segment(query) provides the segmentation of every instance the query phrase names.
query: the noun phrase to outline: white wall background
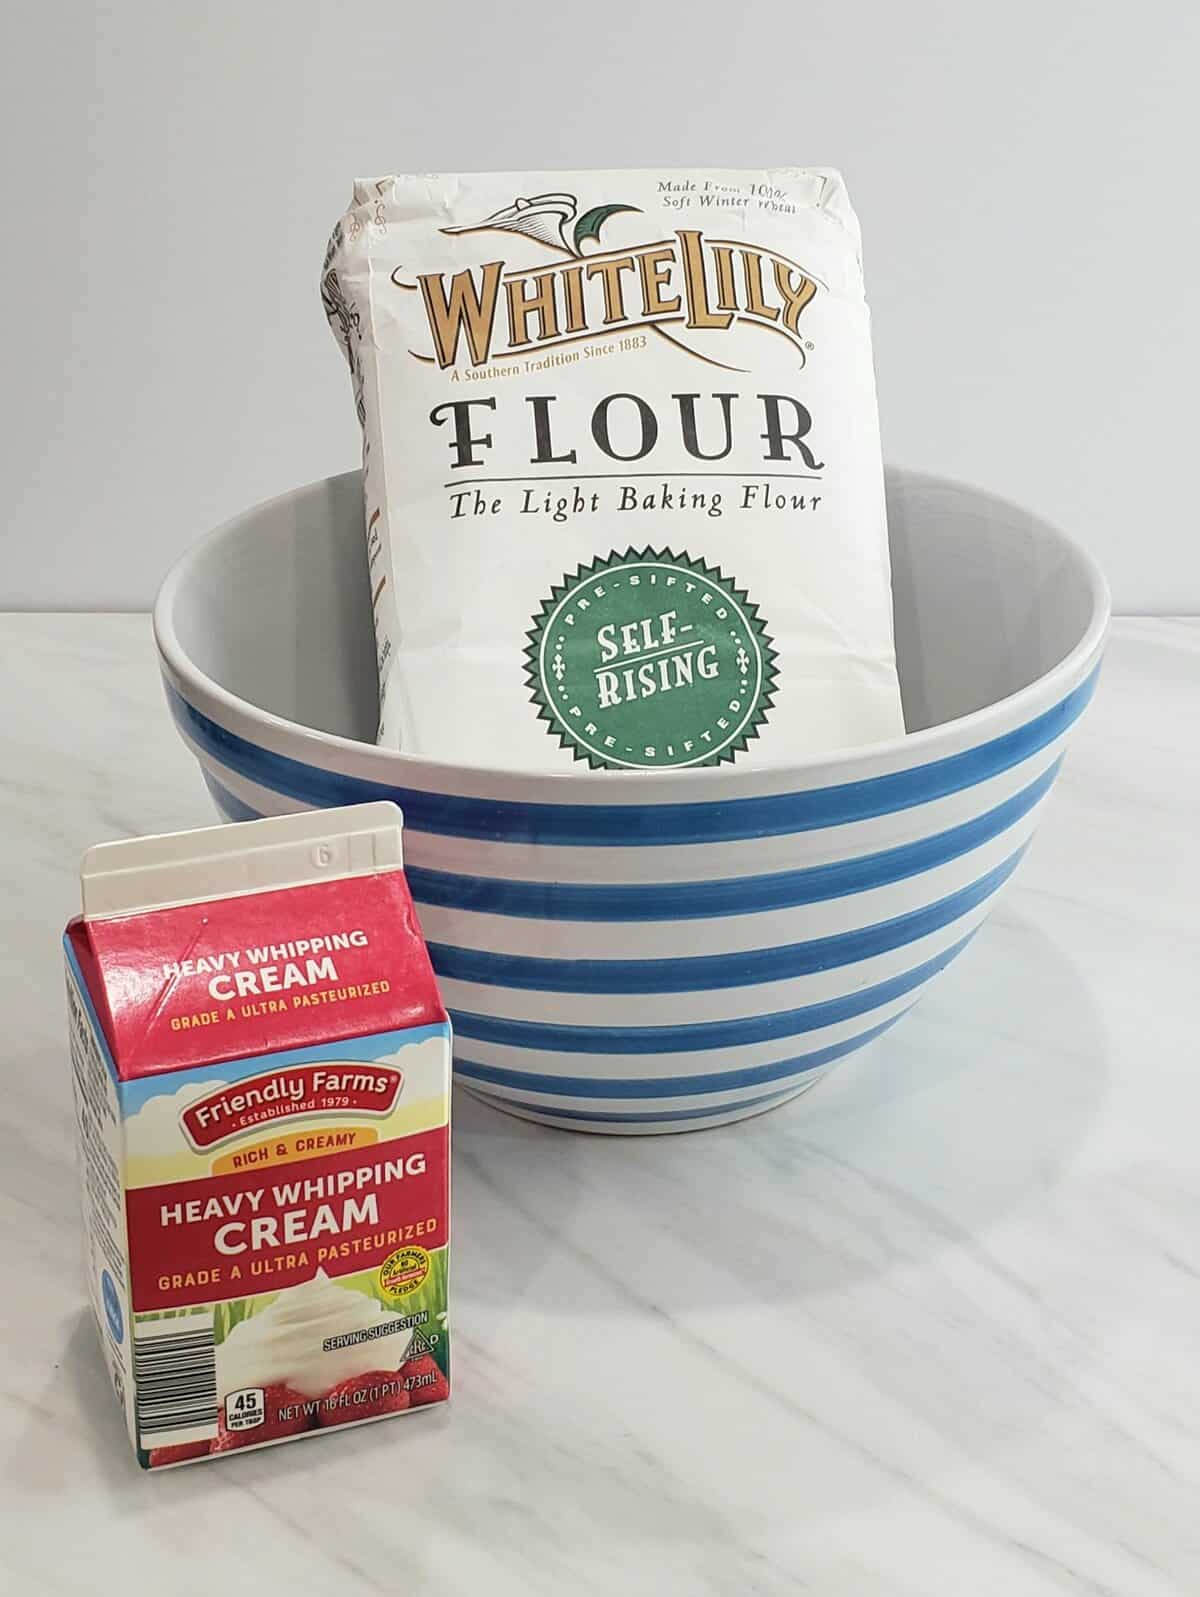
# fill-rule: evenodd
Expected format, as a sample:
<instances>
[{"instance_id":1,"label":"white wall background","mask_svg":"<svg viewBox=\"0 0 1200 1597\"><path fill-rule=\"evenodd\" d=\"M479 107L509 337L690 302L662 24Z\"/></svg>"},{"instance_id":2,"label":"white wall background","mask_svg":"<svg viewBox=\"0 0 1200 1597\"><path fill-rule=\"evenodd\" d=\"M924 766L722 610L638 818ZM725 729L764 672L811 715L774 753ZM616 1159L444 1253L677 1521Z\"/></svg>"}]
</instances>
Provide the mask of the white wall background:
<instances>
[{"instance_id":1,"label":"white wall background","mask_svg":"<svg viewBox=\"0 0 1200 1597\"><path fill-rule=\"evenodd\" d=\"M6 281L0 300L0 465L6 509L0 607L127 608L146 605L169 562L201 532L261 497L358 462L348 378L323 319L315 282L326 239L356 176L404 170L643 164L831 164L843 168L863 222L887 456L976 481L1027 503L1078 533L1103 561L1124 610L1200 610L1200 531L1196 524L1200 146L1200 10L1189 0L1005 0L744 0L614 8L575 0L364 0L316 5L315 0L82 0L5 0L0 15L0 208Z\"/></svg>"}]
</instances>

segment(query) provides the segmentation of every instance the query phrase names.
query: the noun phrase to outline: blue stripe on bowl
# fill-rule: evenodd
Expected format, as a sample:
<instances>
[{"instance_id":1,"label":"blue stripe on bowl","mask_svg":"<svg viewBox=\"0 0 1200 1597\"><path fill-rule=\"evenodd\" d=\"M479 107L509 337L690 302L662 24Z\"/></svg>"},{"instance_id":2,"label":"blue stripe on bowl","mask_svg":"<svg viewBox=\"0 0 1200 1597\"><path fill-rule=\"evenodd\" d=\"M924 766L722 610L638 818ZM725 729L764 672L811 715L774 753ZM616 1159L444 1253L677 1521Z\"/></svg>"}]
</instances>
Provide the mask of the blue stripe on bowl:
<instances>
[{"instance_id":1,"label":"blue stripe on bowl","mask_svg":"<svg viewBox=\"0 0 1200 1597\"><path fill-rule=\"evenodd\" d=\"M208 790L219 810L230 820L239 822L265 818L263 812L255 810L216 779L207 769L202 767L202 776Z\"/></svg>"},{"instance_id":2,"label":"blue stripe on bowl","mask_svg":"<svg viewBox=\"0 0 1200 1597\"><path fill-rule=\"evenodd\" d=\"M513 1111L517 1110L567 1124L574 1122L628 1124L653 1124L711 1118L736 1114L757 1106L764 1109L793 1095L798 1089L794 1085L786 1090L714 1107L640 1113L564 1110L499 1098L480 1091L476 1094L491 1106Z\"/></svg>"},{"instance_id":3,"label":"blue stripe on bowl","mask_svg":"<svg viewBox=\"0 0 1200 1597\"><path fill-rule=\"evenodd\" d=\"M808 831L893 813L961 791L1016 766L1060 737L1080 715L1094 691L1098 667L1083 683L1045 713L1000 737L931 763L865 780L765 797L664 804L529 804L517 801L446 795L371 781L308 765L259 747L209 719L165 683L169 706L183 733L195 747L230 770L276 793L319 807L390 798L402 807L409 830L484 840L576 846L660 846L728 841Z\"/></svg>"},{"instance_id":4,"label":"blue stripe on bowl","mask_svg":"<svg viewBox=\"0 0 1200 1597\"><path fill-rule=\"evenodd\" d=\"M721 880L641 885L580 885L463 875L410 865L406 870L413 896L421 904L469 912L544 920L586 922L655 922L741 915L802 906L880 888L926 872L973 851L1015 825L1049 792L1062 766L1061 754L1037 779L1014 796L974 819L926 838L872 854L798 870Z\"/></svg>"},{"instance_id":5,"label":"blue stripe on bowl","mask_svg":"<svg viewBox=\"0 0 1200 1597\"><path fill-rule=\"evenodd\" d=\"M862 1048L895 1025L906 1010L837 1044L762 1066L684 1076L628 1078L562 1076L490 1066L455 1055L454 1068L464 1079L523 1091L593 1099L624 1099L682 1097L758 1086L811 1072Z\"/></svg>"},{"instance_id":6,"label":"blue stripe on bowl","mask_svg":"<svg viewBox=\"0 0 1200 1597\"><path fill-rule=\"evenodd\" d=\"M949 948L909 971L843 996L788 1010L730 1020L649 1027L603 1027L517 1020L450 1008L456 1041L465 1038L493 1044L556 1053L635 1055L705 1051L773 1041L819 1029L865 1014L924 986L966 946L978 928L973 930Z\"/></svg>"},{"instance_id":7,"label":"blue stripe on bowl","mask_svg":"<svg viewBox=\"0 0 1200 1597\"><path fill-rule=\"evenodd\" d=\"M766 1042L823 1028L865 1014L923 986L965 948L975 934L975 930L938 955L914 969L850 995L760 1017L661 1027L605 1028L519 1021L456 1009L449 1010L457 1037L540 1052L647 1055L657 1053L697 1052ZM253 819L258 815L205 772L205 779L221 810L233 819ZM535 1079L558 1083L562 1078L498 1070L492 1080L534 1088ZM847 1052L864 1044L890 1023L860 1035L847 1046ZM479 1072L496 1068L471 1064ZM694 1081L711 1080L712 1076L701 1076ZM570 1091L558 1086L546 1090Z\"/></svg>"},{"instance_id":8,"label":"blue stripe on bowl","mask_svg":"<svg viewBox=\"0 0 1200 1597\"><path fill-rule=\"evenodd\" d=\"M993 895L1014 871L1029 844L1024 844L1001 864L965 888L905 914L847 932L776 947L671 959L558 959L500 953L433 942L427 943L434 968L441 978L505 989L582 994L633 994L710 991L785 980L845 966L903 947L956 921Z\"/></svg>"},{"instance_id":9,"label":"blue stripe on bowl","mask_svg":"<svg viewBox=\"0 0 1200 1597\"><path fill-rule=\"evenodd\" d=\"M879 888L923 873L969 853L1008 830L1033 809L1052 787L1063 763L1060 755L1037 779L1014 796L976 818L925 839L856 858L792 871L705 882L605 886L534 882L464 875L409 865L405 869L416 902L425 905L521 918L583 922L670 921L750 914L800 906ZM260 815L205 770L204 779L219 809L232 820L258 819Z\"/></svg>"}]
</instances>

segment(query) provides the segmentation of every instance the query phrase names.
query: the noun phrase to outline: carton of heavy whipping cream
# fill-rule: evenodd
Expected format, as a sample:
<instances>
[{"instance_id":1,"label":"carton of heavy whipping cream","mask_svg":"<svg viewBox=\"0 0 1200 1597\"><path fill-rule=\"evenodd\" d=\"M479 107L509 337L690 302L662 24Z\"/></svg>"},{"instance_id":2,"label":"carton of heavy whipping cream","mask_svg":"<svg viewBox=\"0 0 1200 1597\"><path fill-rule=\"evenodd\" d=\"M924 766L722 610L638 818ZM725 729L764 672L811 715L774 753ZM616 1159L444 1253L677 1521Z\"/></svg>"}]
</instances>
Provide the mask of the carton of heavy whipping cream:
<instances>
[{"instance_id":1,"label":"carton of heavy whipping cream","mask_svg":"<svg viewBox=\"0 0 1200 1597\"><path fill-rule=\"evenodd\" d=\"M450 1032L402 871L400 812L379 803L98 846L82 863L83 913L65 932L70 1033L90 1292L106 1359L139 1461L150 1469L412 1411L448 1397L447 1259Z\"/></svg>"},{"instance_id":2,"label":"carton of heavy whipping cream","mask_svg":"<svg viewBox=\"0 0 1200 1597\"><path fill-rule=\"evenodd\" d=\"M836 171L788 170L597 171L418 175L359 182L330 242L320 283L325 309L349 363L363 436L365 515L381 692L380 742L438 761L521 770L647 771L728 764L778 765L904 733L893 641L889 553L871 345L857 219Z\"/></svg>"}]
</instances>

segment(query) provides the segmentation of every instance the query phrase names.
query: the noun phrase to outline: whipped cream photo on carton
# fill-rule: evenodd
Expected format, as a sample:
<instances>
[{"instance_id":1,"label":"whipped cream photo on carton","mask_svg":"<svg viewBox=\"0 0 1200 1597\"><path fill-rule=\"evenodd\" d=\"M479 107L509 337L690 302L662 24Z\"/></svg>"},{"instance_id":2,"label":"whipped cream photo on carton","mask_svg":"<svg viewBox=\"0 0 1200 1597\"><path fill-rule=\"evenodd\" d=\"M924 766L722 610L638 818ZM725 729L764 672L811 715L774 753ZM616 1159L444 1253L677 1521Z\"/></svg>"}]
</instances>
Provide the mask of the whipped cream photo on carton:
<instances>
[{"instance_id":1,"label":"whipped cream photo on carton","mask_svg":"<svg viewBox=\"0 0 1200 1597\"><path fill-rule=\"evenodd\" d=\"M402 870L400 811L386 802L97 846L82 863L83 914L65 932L69 1020L89 1289L108 1367L140 1463L157 1468L417 1410L445 1400L450 1388L447 1308L450 1032Z\"/></svg>"},{"instance_id":2,"label":"whipped cream photo on carton","mask_svg":"<svg viewBox=\"0 0 1200 1597\"><path fill-rule=\"evenodd\" d=\"M435 761L527 771L647 771L728 764L771 765L903 735L893 639L890 565L871 343L857 219L836 171L794 169L536 172L401 176L359 182L328 247L320 284L324 308L349 364L363 439L365 519L380 686L379 742Z\"/></svg>"}]
</instances>

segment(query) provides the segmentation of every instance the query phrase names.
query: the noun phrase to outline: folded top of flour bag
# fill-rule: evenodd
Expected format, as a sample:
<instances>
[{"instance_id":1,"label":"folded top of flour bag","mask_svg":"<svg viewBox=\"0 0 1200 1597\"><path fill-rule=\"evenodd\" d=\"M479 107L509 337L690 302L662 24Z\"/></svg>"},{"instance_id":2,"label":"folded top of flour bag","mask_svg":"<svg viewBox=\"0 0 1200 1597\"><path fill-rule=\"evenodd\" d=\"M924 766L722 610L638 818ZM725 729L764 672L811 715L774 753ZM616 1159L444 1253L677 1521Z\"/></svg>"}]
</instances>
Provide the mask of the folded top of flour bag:
<instances>
[{"instance_id":1,"label":"folded top of flour bag","mask_svg":"<svg viewBox=\"0 0 1200 1597\"><path fill-rule=\"evenodd\" d=\"M360 183L330 242L321 280L323 304L349 362L363 435L365 508L380 678L380 742L438 761L533 771L650 770L723 764L779 765L904 731L893 648L889 560L874 380L856 220L840 176L828 170L421 174Z\"/></svg>"}]
</instances>

